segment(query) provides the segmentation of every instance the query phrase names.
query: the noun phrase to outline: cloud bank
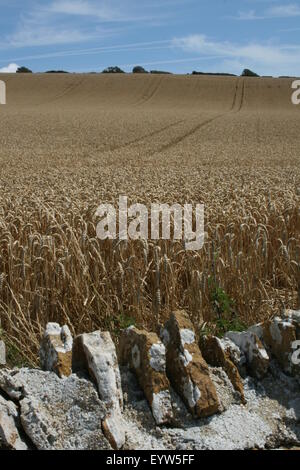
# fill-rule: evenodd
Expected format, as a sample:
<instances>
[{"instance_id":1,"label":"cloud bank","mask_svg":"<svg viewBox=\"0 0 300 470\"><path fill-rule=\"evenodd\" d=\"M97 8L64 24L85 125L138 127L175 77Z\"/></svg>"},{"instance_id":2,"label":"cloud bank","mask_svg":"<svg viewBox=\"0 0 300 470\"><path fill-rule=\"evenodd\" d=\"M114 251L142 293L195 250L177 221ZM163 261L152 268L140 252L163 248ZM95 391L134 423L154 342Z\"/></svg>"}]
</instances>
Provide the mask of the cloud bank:
<instances>
[{"instance_id":1,"label":"cloud bank","mask_svg":"<svg viewBox=\"0 0 300 470\"><path fill-rule=\"evenodd\" d=\"M20 66L14 63L12 63L7 66L2 68L0 68L0 73L16 73L16 72L19 67Z\"/></svg>"},{"instance_id":2,"label":"cloud bank","mask_svg":"<svg viewBox=\"0 0 300 470\"><path fill-rule=\"evenodd\" d=\"M187 53L199 53L205 55L217 55L223 59L222 65L229 66L237 72L246 67L255 68L259 73L264 74L272 73L277 70L278 75L292 74L300 74L300 68L299 58L300 50L300 45L294 44L250 43L242 45L229 42L214 41L203 35L191 35L181 38L174 38L173 43L174 47L180 48Z\"/></svg>"}]
</instances>

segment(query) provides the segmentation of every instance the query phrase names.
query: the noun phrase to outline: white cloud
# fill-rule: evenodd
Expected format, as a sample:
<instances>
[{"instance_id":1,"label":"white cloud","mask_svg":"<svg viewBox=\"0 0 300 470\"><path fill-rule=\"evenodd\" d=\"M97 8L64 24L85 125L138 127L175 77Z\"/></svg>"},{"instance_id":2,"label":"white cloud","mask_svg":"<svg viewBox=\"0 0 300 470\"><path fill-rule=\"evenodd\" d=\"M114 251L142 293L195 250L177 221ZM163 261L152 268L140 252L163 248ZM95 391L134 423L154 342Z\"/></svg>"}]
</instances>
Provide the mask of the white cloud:
<instances>
[{"instance_id":1,"label":"white cloud","mask_svg":"<svg viewBox=\"0 0 300 470\"><path fill-rule=\"evenodd\" d=\"M16 72L19 67L20 66L14 63L12 63L7 66L2 68L0 68L0 73L16 73Z\"/></svg>"},{"instance_id":2,"label":"white cloud","mask_svg":"<svg viewBox=\"0 0 300 470\"><path fill-rule=\"evenodd\" d=\"M279 5L273 6L263 11L262 14L257 14L255 10L245 11L240 11L235 19L248 21L255 20L273 19L280 18L292 18L300 16L300 6L296 4L287 4L285 5Z\"/></svg>"},{"instance_id":3,"label":"white cloud","mask_svg":"<svg viewBox=\"0 0 300 470\"><path fill-rule=\"evenodd\" d=\"M162 40L160 41L153 41L134 43L122 44L107 46L98 47L83 49L62 50L48 53L44 53L24 56L11 58L10 61L20 61L50 58L65 57L90 55L102 53L109 53L129 51L139 51L160 50L169 49L174 47L172 40ZM1 59L0 62L4 62Z\"/></svg>"},{"instance_id":4,"label":"white cloud","mask_svg":"<svg viewBox=\"0 0 300 470\"><path fill-rule=\"evenodd\" d=\"M267 15L269 15L269 17L275 17L282 18L300 16L300 6L295 4L289 4L287 5L281 5L275 6L271 8L267 11Z\"/></svg>"},{"instance_id":5,"label":"white cloud","mask_svg":"<svg viewBox=\"0 0 300 470\"><path fill-rule=\"evenodd\" d=\"M78 43L90 40L100 36L100 31L99 34L77 30L78 29L62 29L62 28L49 25L32 27L32 24L24 24L23 27L18 28L18 30L7 38L8 45L14 47L21 47L40 46L64 44Z\"/></svg>"},{"instance_id":6,"label":"white cloud","mask_svg":"<svg viewBox=\"0 0 300 470\"><path fill-rule=\"evenodd\" d=\"M88 1L78 0L66 0L62 1L55 1L49 5L48 10L57 13L69 14L78 15L90 15L94 13L94 9Z\"/></svg>"},{"instance_id":7,"label":"white cloud","mask_svg":"<svg viewBox=\"0 0 300 470\"><path fill-rule=\"evenodd\" d=\"M120 12L112 8L108 8L106 4L95 4L85 0L57 0L44 9L48 11L48 12L56 14L72 15L77 16L92 16L104 21L109 21L120 20L121 18Z\"/></svg>"},{"instance_id":8,"label":"white cloud","mask_svg":"<svg viewBox=\"0 0 300 470\"><path fill-rule=\"evenodd\" d=\"M119 32L117 28L105 28L98 23L94 23L79 21L67 21L64 17L64 13L71 13L72 4L74 8L72 12L85 12L84 7L90 5L86 2L79 1L75 2L63 1L61 2L57 1L48 6L37 6L22 17L16 27L15 31L2 40L2 47L20 47L43 46L64 44L81 43L109 36L113 33Z\"/></svg>"},{"instance_id":9,"label":"white cloud","mask_svg":"<svg viewBox=\"0 0 300 470\"><path fill-rule=\"evenodd\" d=\"M251 43L243 45L226 42L211 41L204 35L192 35L186 37L173 39L173 44L187 52L194 53L200 53L204 55L220 55L227 64L233 63L241 65L244 67L252 67L257 69L258 73L265 74L270 74L277 73L278 75L293 74L300 74L299 56L300 52L300 46L293 44L267 44Z\"/></svg>"},{"instance_id":10,"label":"white cloud","mask_svg":"<svg viewBox=\"0 0 300 470\"><path fill-rule=\"evenodd\" d=\"M255 11L256 10L252 10L244 12L239 12L237 18L237 19L242 20L248 21L253 20L264 19L264 17L262 16L258 16Z\"/></svg>"},{"instance_id":11,"label":"white cloud","mask_svg":"<svg viewBox=\"0 0 300 470\"><path fill-rule=\"evenodd\" d=\"M158 18L161 19L163 16L161 13L158 17L154 17L147 15L132 14L131 10L123 2L112 2L111 0L108 7L108 2L101 1L79 0L56 0L49 5L43 7L40 11L46 14L53 15L87 17L101 23L109 22L112 23L120 23L146 21L151 21Z\"/></svg>"},{"instance_id":12,"label":"white cloud","mask_svg":"<svg viewBox=\"0 0 300 470\"><path fill-rule=\"evenodd\" d=\"M124 4L117 0L113 2L89 0L53 0L49 3L34 3L32 9L28 9L24 15L22 15L13 32L2 39L0 48L15 47L47 46L63 44L81 43L104 38L119 34L121 30L121 24L135 22L142 24L153 19L151 16L140 16L131 14L130 10L125 8Z\"/></svg>"}]
</instances>

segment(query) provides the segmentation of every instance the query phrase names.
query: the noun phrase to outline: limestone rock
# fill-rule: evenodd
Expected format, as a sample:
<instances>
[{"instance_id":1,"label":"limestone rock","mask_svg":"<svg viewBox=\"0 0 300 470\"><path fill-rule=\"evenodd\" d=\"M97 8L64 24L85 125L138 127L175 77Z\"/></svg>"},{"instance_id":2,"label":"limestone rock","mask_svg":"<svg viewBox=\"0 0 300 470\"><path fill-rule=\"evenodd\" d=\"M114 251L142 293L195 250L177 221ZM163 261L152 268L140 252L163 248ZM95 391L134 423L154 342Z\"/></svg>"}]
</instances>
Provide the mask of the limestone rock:
<instances>
[{"instance_id":1,"label":"limestone rock","mask_svg":"<svg viewBox=\"0 0 300 470\"><path fill-rule=\"evenodd\" d=\"M292 356L294 352L293 345L296 340L299 333L297 327L300 326L300 317L298 316L298 312L288 311L285 318L274 317L275 318L253 326L248 330L256 333L267 348L268 352L274 356L284 371L285 372L292 375L299 372L299 366L293 365Z\"/></svg>"},{"instance_id":2,"label":"limestone rock","mask_svg":"<svg viewBox=\"0 0 300 470\"><path fill-rule=\"evenodd\" d=\"M13 402L5 400L0 394L0 450L2 445L5 449L12 450L27 450L27 445L21 438L17 427L18 413L16 405Z\"/></svg>"},{"instance_id":3,"label":"limestone rock","mask_svg":"<svg viewBox=\"0 0 300 470\"><path fill-rule=\"evenodd\" d=\"M161 335L166 348L167 368L167 375L173 387L181 397L193 415L197 417L209 416L215 413L219 410L219 403L215 387L209 375L209 369L201 354L192 324L188 316L185 311L175 311L162 329Z\"/></svg>"},{"instance_id":4,"label":"limestone rock","mask_svg":"<svg viewBox=\"0 0 300 470\"><path fill-rule=\"evenodd\" d=\"M125 424L123 421L121 411L123 407L123 398L120 373L115 346L109 332L103 332L97 331L89 334L83 334L75 338L73 352L73 370L78 371L82 369L88 370L91 377L97 385L100 399L105 403L108 412L107 416L103 422L103 429L104 433L114 448L119 449L125 444Z\"/></svg>"},{"instance_id":5,"label":"limestone rock","mask_svg":"<svg viewBox=\"0 0 300 470\"><path fill-rule=\"evenodd\" d=\"M166 363L165 348L156 334L147 332L143 330L139 330L134 327L130 327L122 332L119 352L120 360L123 365L129 365L130 368L136 375L140 385L143 390L151 408L153 416L157 424L161 425L171 422L173 417L169 384L166 374Z\"/></svg>"},{"instance_id":6,"label":"limestone rock","mask_svg":"<svg viewBox=\"0 0 300 470\"><path fill-rule=\"evenodd\" d=\"M293 310L289 309L287 309L284 313L285 317L295 325L300 327L300 310L298 311Z\"/></svg>"},{"instance_id":7,"label":"limestone rock","mask_svg":"<svg viewBox=\"0 0 300 470\"><path fill-rule=\"evenodd\" d=\"M237 395L227 375L223 369L210 367L210 376L215 384L218 396L223 405L223 411L209 418L194 420L178 396L171 389L175 422L172 426L159 429L154 425L149 407L134 377L125 367L121 369L124 396L126 397L124 415L129 428L126 449L145 450L225 450L275 449L281 446L287 447L300 445L300 410L299 387L296 378L285 375L273 361L270 365L271 372L263 379L258 381L248 376L244 382L244 390L247 406L241 405Z\"/></svg>"},{"instance_id":8,"label":"limestone rock","mask_svg":"<svg viewBox=\"0 0 300 470\"><path fill-rule=\"evenodd\" d=\"M247 360L245 355L243 351L232 341L228 338L223 338L220 340L224 349L229 356L232 361L237 368L241 376L241 377L246 378L247 374L247 370L246 366L247 364Z\"/></svg>"},{"instance_id":9,"label":"limestone rock","mask_svg":"<svg viewBox=\"0 0 300 470\"><path fill-rule=\"evenodd\" d=\"M200 348L203 356L206 361L211 365L215 367L222 367L225 371L231 382L235 390L239 392L242 402L245 403L244 389L242 380L239 371L237 367L234 363L231 357L233 350L236 355L236 346L228 339L223 339L223 340L213 336L205 336L200 339Z\"/></svg>"},{"instance_id":10,"label":"limestone rock","mask_svg":"<svg viewBox=\"0 0 300 470\"><path fill-rule=\"evenodd\" d=\"M75 338L73 352L73 371L80 370L82 367L88 370L97 385L100 397L105 403L108 409L111 407L119 408L123 408L123 396L122 392L120 372L117 359L116 349L109 332L103 332L97 331L92 333L79 335Z\"/></svg>"},{"instance_id":11,"label":"limestone rock","mask_svg":"<svg viewBox=\"0 0 300 470\"><path fill-rule=\"evenodd\" d=\"M93 384L74 375L61 379L54 373L28 369L18 369L10 371L0 370L0 388L7 393L10 397L19 401L21 412L20 417L23 429L38 450L110 450L111 446L104 436L100 425L106 414L106 407L100 400Z\"/></svg>"},{"instance_id":12,"label":"limestone rock","mask_svg":"<svg viewBox=\"0 0 300 470\"><path fill-rule=\"evenodd\" d=\"M0 368L5 366L6 364L6 350L4 341L1 341L0 339Z\"/></svg>"},{"instance_id":13,"label":"limestone rock","mask_svg":"<svg viewBox=\"0 0 300 470\"><path fill-rule=\"evenodd\" d=\"M296 330L296 334L297 340L300 340L300 311L290 310L286 310L285 313L285 317L287 320L287 321L291 322L294 327L295 325Z\"/></svg>"},{"instance_id":14,"label":"limestone rock","mask_svg":"<svg viewBox=\"0 0 300 470\"><path fill-rule=\"evenodd\" d=\"M40 351L40 356L41 368L47 371L54 371L60 378L69 376L72 372L72 346L73 340L69 329L66 325L62 327L56 323L48 323L42 341Z\"/></svg>"},{"instance_id":15,"label":"limestone rock","mask_svg":"<svg viewBox=\"0 0 300 470\"><path fill-rule=\"evenodd\" d=\"M242 350L246 357L247 362L247 366L250 374L259 379L263 377L267 374L269 366L269 357L260 339L254 332L250 331L244 332L229 332L224 336L232 341Z\"/></svg>"}]
</instances>

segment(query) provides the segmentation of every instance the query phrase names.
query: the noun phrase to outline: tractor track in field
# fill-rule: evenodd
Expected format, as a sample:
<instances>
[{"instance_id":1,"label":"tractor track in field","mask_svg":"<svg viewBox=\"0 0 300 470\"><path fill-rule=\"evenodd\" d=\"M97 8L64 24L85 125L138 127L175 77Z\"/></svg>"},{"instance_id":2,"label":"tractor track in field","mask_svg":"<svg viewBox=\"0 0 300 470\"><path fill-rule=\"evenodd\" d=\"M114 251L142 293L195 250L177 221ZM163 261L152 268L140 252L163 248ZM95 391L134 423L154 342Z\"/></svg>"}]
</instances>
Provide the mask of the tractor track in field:
<instances>
[{"instance_id":1,"label":"tractor track in field","mask_svg":"<svg viewBox=\"0 0 300 470\"><path fill-rule=\"evenodd\" d=\"M158 92L164 78L165 77L161 77L158 81L157 83L154 83L154 87L152 89L152 84L151 82L146 92L146 96L142 98L133 104L132 106L139 106L149 102L157 93Z\"/></svg>"},{"instance_id":2,"label":"tractor track in field","mask_svg":"<svg viewBox=\"0 0 300 470\"><path fill-rule=\"evenodd\" d=\"M173 141L163 145L158 149L150 153L149 156L151 156L158 152L163 152L168 150L176 146L196 133L201 129L206 126L210 124L216 120L219 119L228 113L226 112L209 119L206 120L198 124L188 131L174 139Z\"/></svg>"},{"instance_id":3,"label":"tractor track in field","mask_svg":"<svg viewBox=\"0 0 300 470\"><path fill-rule=\"evenodd\" d=\"M200 130L208 126L217 120L222 118L234 112L237 113L241 111L244 104L245 96L245 83L244 79L239 79L237 83L234 95L231 109L214 117L201 122L185 133L179 136L171 142L163 145L157 150L150 153L149 156L151 156L158 152L163 152L167 151L181 143L195 134Z\"/></svg>"},{"instance_id":4,"label":"tractor track in field","mask_svg":"<svg viewBox=\"0 0 300 470\"><path fill-rule=\"evenodd\" d=\"M85 77L83 77L75 83L69 85L59 94L48 100L37 104L38 105L50 104L55 102L65 97L70 94L82 85L82 84L85 80Z\"/></svg>"},{"instance_id":5,"label":"tractor track in field","mask_svg":"<svg viewBox=\"0 0 300 470\"><path fill-rule=\"evenodd\" d=\"M114 151L126 148L139 143L151 137L153 137L162 133L167 130L171 129L177 125L181 124L186 121L186 119L182 119L167 125L157 130L151 132L140 137L134 139L123 144L117 145L109 148L104 151Z\"/></svg>"}]
</instances>

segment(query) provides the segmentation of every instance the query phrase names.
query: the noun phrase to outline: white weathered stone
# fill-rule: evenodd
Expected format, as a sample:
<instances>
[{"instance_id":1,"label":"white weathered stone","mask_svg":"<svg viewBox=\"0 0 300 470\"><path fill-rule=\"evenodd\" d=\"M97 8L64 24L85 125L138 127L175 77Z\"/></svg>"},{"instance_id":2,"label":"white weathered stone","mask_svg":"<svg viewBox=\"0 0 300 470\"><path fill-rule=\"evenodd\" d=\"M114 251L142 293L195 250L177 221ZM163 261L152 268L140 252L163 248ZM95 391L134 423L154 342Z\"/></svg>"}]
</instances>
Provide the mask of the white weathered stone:
<instances>
[{"instance_id":1,"label":"white weathered stone","mask_svg":"<svg viewBox=\"0 0 300 470\"><path fill-rule=\"evenodd\" d=\"M194 343L195 341L195 334L193 330L185 328L181 328L179 334L180 332L181 344L183 348L187 343L189 345Z\"/></svg>"},{"instance_id":2,"label":"white weathered stone","mask_svg":"<svg viewBox=\"0 0 300 470\"><path fill-rule=\"evenodd\" d=\"M73 355L73 366L74 370L78 370L82 367L88 371L97 385L100 399L105 403L108 411L108 415L103 424L103 429L107 434L112 446L118 449L124 445L125 441L125 424L122 418L123 397L120 373L115 346L109 332L103 332L97 331L92 333L79 335L75 340Z\"/></svg>"},{"instance_id":3,"label":"white weathered stone","mask_svg":"<svg viewBox=\"0 0 300 470\"><path fill-rule=\"evenodd\" d=\"M4 341L1 341L0 339L0 367L2 367L6 365L6 350Z\"/></svg>"},{"instance_id":4,"label":"white weathered stone","mask_svg":"<svg viewBox=\"0 0 300 470\"><path fill-rule=\"evenodd\" d=\"M247 406L241 405L225 372L219 367L210 368L210 374L215 384L218 396L222 397L222 412L208 418L193 420L180 399L175 393L171 392L175 416L175 421L170 426L160 429L156 426L146 399L141 393L141 389L127 367L121 368L122 380L126 401L124 412L127 428L126 450L180 451L187 450L230 450L271 449L299 446L300 426L299 420L300 414L299 383L295 377L289 377L280 370L275 362L271 362L271 373L259 382L248 377L244 382ZM76 375L60 380L54 373L37 370L22 369L11 371L0 371L0 393L4 391L19 401L23 428L29 438L38 449L61 450L106 450L111 448L101 429L101 421L105 418L106 412L104 405L99 399L95 386L89 381L79 379ZM162 409L161 402L164 396L154 397L154 408L158 401L158 411ZM19 429L15 405L12 404L11 412ZM0 436L0 449L6 448ZM23 434L19 431L22 439Z\"/></svg>"},{"instance_id":5,"label":"white weathered stone","mask_svg":"<svg viewBox=\"0 0 300 470\"><path fill-rule=\"evenodd\" d=\"M257 448L262 449L296 446L300 444L300 408L299 389L296 379L283 374L274 362L270 365L272 373L268 374L263 380L258 380L247 377L244 382L244 389L246 406L242 404L225 372L219 367L210 368L210 373L213 380L222 405L222 412L208 418L193 420L177 394L172 393L172 397L175 420L172 426L159 429L152 423L150 411L146 400L141 395L139 386L133 378L131 373L125 368L121 370L123 387L127 397L125 408L125 417L129 429L126 448L132 450L194 450L249 450Z\"/></svg>"},{"instance_id":6,"label":"white weathered stone","mask_svg":"<svg viewBox=\"0 0 300 470\"><path fill-rule=\"evenodd\" d=\"M16 405L13 402L5 400L0 394L0 447L3 446L7 449L12 450L27 450L28 448L25 442L21 439L16 423L18 419L18 413Z\"/></svg>"},{"instance_id":7,"label":"white weathered stone","mask_svg":"<svg viewBox=\"0 0 300 470\"><path fill-rule=\"evenodd\" d=\"M120 449L124 446L126 439L126 430L125 432L126 425L122 416L120 410L114 410L109 412L107 417L103 420L102 424L102 428L105 436L108 440L114 449Z\"/></svg>"},{"instance_id":8,"label":"white weathered stone","mask_svg":"<svg viewBox=\"0 0 300 470\"><path fill-rule=\"evenodd\" d=\"M194 384L190 378L186 378L184 382L183 392L185 398L188 403L190 408L194 408L201 397L201 392L198 387Z\"/></svg>"},{"instance_id":9,"label":"white weathered stone","mask_svg":"<svg viewBox=\"0 0 300 470\"><path fill-rule=\"evenodd\" d=\"M293 322L299 326L300 326L300 310L297 311L289 309L285 311L285 315L289 320Z\"/></svg>"},{"instance_id":10,"label":"white weathered stone","mask_svg":"<svg viewBox=\"0 0 300 470\"><path fill-rule=\"evenodd\" d=\"M109 332L103 332L97 331L92 333L79 335L75 340L73 358L74 369L76 370L76 365L82 358L77 357L78 353L84 355L83 359L87 369L92 374L92 378L96 381L98 388L100 398L105 402L108 408L119 408L123 406L123 396L121 386L121 381L115 346Z\"/></svg>"},{"instance_id":11,"label":"white weathered stone","mask_svg":"<svg viewBox=\"0 0 300 470\"><path fill-rule=\"evenodd\" d=\"M17 369L12 371L0 370L0 390L5 391L12 399L18 399L20 406L20 418L23 429L35 447L40 450L111 450L111 446L103 434L101 424L107 413L105 406L98 396L95 386L89 381L79 378L74 374L66 378L59 378L55 373L29 369Z\"/></svg>"},{"instance_id":12,"label":"white weathered stone","mask_svg":"<svg viewBox=\"0 0 300 470\"><path fill-rule=\"evenodd\" d=\"M232 341L242 350L246 357L247 361L247 365L252 375L258 378L261 378L266 375L269 367L269 357L261 341L256 334L250 331L244 332L229 332L224 336Z\"/></svg>"},{"instance_id":13,"label":"white weathered stone","mask_svg":"<svg viewBox=\"0 0 300 470\"><path fill-rule=\"evenodd\" d=\"M40 356L41 368L46 371L53 371L60 377L66 377L72 374L72 348L73 340L69 329L66 325L62 327L56 323L48 323L41 343Z\"/></svg>"},{"instance_id":14,"label":"white weathered stone","mask_svg":"<svg viewBox=\"0 0 300 470\"><path fill-rule=\"evenodd\" d=\"M170 341L170 338L168 330L164 328L162 328L161 331L160 335L163 343L166 347Z\"/></svg>"},{"instance_id":15,"label":"white weathered stone","mask_svg":"<svg viewBox=\"0 0 300 470\"><path fill-rule=\"evenodd\" d=\"M276 359L284 371L286 373L290 375L300 375L300 368L292 359L294 354L293 343L299 338L300 340L300 323L298 323L299 316L297 312L289 310L285 312L284 318L277 317L254 326L248 330L252 332L256 332L266 348L268 353Z\"/></svg>"},{"instance_id":16,"label":"white weathered stone","mask_svg":"<svg viewBox=\"0 0 300 470\"><path fill-rule=\"evenodd\" d=\"M283 339L282 333L282 329L286 329L291 327L291 323L287 321L283 321L280 317L275 317L273 321L271 322L270 327L270 333L274 342L281 344Z\"/></svg>"},{"instance_id":17,"label":"white weathered stone","mask_svg":"<svg viewBox=\"0 0 300 470\"><path fill-rule=\"evenodd\" d=\"M246 357L243 351L232 341L228 338L224 337L226 338L217 338L221 348L222 348L225 353L227 353L233 363L238 369L238 370L242 377L246 375L246 361L247 363Z\"/></svg>"},{"instance_id":18,"label":"white weathered stone","mask_svg":"<svg viewBox=\"0 0 300 470\"><path fill-rule=\"evenodd\" d=\"M253 333L262 341L263 341L264 329L264 324L262 323L258 323L248 328L248 331Z\"/></svg>"},{"instance_id":19,"label":"white weathered stone","mask_svg":"<svg viewBox=\"0 0 300 470\"><path fill-rule=\"evenodd\" d=\"M168 321L165 323L163 331L163 339L169 339L166 343L166 367L167 375L174 389L183 400L187 407L194 417L200 417L209 416L219 411L219 401L214 384L211 379L208 366L202 355L196 340L196 335L192 323L186 311L174 311L171 315Z\"/></svg>"},{"instance_id":20,"label":"white weathered stone","mask_svg":"<svg viewBox=\"0 0 300 470\"><path fill-rule=\"evenodd\" d=\"M181 361L185 368L186 367L187 367L190 362L192 362L193 358L193 355L186 349L184 349L183 352L179 352L179 357Z\"/></svg>"},{"instance_id":21,"label":"white weathered stone","mask_svg":"<svg viewBox=\"0 0 300 470\"><path fill-rule=\"evenodd\" d=\"M240 395L242 403L245 403L244 387L240 372L241 370L246 376L245 364L242 362L242 356L246 364L246 359L244 355L240 350L232 341L227 338L221 339L217 337L209 335L210 336L201 336L200 341L200 348L204 358L211 366L220 367L225 371L234 388Z\"/></svg>"},{"instance_id":22,"label":"white weathered stone","mask_svg":"<svg viewBox=\"0 0 300 470\"><path fill-rule=\"evenodd\" d=\"M163 344L159 342L160 343L153 344L150 349L149 351L150 361L150 366L157 371L161 372L165 372L166 368L166 362L165 355L166 353L165 348Z\"/></svg>"},{"instance_id":23,"label":"white weathered stone","mask_svg":"<svg viewBox=\"0 0 300 470\"><path fill-rule=\"evenodd\" d=\"M170 385L166 375L166 356L165 347L156 334L134 328L128 328L122 332L119 345L119 355L122 364L128 366L135 374L151 408L154 419L158 425L166 424L171 422L173 418L173 414L170 391Z\"/></svg>"},{"instance_id":24,"label":"white weathered stone","mask_svg":"<svg viewBox=\"0 0 300 470\"><path fill-rule=\"evenodd\" d=\"M172 413L172 408L170 407L171 399L170 391L168 390L164 390L153 394L152 409L153 416L156 422L159 423L163 423L165 419L166 409L170 413Z\"/></svg>"}]
</instances>

